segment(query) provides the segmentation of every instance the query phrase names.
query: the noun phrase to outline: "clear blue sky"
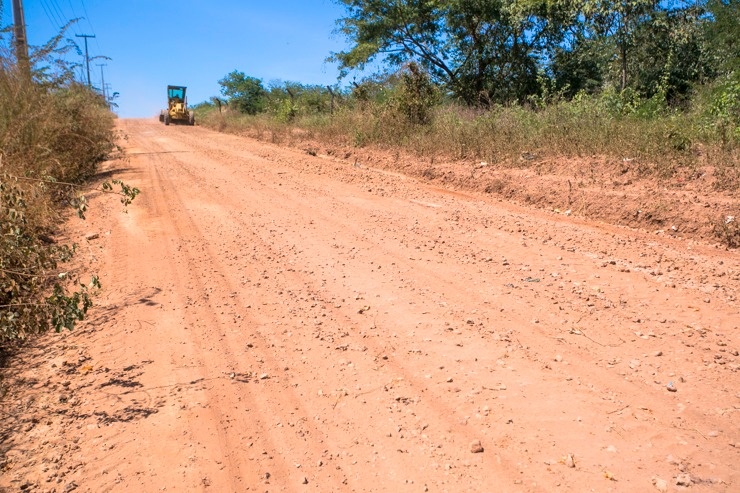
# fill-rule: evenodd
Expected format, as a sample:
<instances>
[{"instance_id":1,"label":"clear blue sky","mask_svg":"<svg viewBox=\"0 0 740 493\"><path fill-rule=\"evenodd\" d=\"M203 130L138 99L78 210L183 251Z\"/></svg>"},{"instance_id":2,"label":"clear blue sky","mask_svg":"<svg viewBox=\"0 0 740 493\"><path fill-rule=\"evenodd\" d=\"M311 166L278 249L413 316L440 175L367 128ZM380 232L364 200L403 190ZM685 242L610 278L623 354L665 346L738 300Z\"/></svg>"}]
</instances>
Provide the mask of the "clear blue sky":
<instances>
[{"instance_id":1,"label":"clear blue sky","mask_svg":"<svg viewBox=\"0 0 740 493\"><path fill-rule=\"evenodd\" d=\"M192 105L219 94L218 80L235 69L263 80L265 85L275 79L313 84L331 85L337 82L338 71L335 65L323 62L331 52L343 50L347 44L341 36L333 34L336 22L346 11L331 0L180 0L24 0L27 34L31 45L42 45L54 36L65 22L76 17L84 18L70 28L67 35L84 48L84 40L74 34L94 34L97 38L89 40L90 56L109 56L111 61L99 60L91 61L92 83L99 87L101 78L99 63L106 63L104 76L112 91L120 92L118 113L122 117L147 117L156 115L165 104L167 84L188 85L188 100ZM2 26L12 24L11 0L0 0L2 4ZM81 63L82 57L73 55Z\"/></svg>"}]
</instances>

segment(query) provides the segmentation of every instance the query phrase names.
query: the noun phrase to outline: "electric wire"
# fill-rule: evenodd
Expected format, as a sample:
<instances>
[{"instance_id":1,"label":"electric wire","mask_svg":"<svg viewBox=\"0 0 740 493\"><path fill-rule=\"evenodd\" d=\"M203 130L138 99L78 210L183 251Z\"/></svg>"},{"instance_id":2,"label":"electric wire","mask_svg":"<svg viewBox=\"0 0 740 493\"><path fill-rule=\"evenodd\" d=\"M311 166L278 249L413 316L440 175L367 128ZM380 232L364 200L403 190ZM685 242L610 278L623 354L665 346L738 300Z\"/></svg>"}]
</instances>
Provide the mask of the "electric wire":
<instances>
[{"instance_id":1,"label":"electric wire","mask_svg":"<svg viewBox=\"0 0 740 493\"><path fill-rule=\"evenodd\" d=\"M46 15L52 26L55 30L60 31L63 24L58 18L48 2L48 0L41 0L41 5Z\"/></svg>"},{"instance_id":2,"label":"electric wire","mask_svg":"<svg viewBox=\"0 0 740 493\"><path fill-rule=\"evenodd\" d=\"M77 15L77 13L71 0L67 0L70 8L72 12L72 18L74 19L78 19L81 17ZM76 21L72 27L73 27L74 34L80 34L77 21Z\"/></svg>"},{"instance_id":3,"label":"electric wire","mask_svg":"<svg viewBox=\"0 0 740 493\"><path fill-rule=\"evenodd\" d=\"M50 4L60 22L60 30L70 19L65 15L63 11L59 6L57 0L50 0Z\"/></svg>"},{"instance_id":4,"label":"electric wire","mask_svg":"<svg viewBox=\"0 0 740 493\"><path fill-rule=\"evenodd\" d=\"M88 13L85 2L84 0L80 0L85 16L85 18L87 22L90 27L92 34L95 35L95 30L90 19L89 13ZM96 36L94 39L99 52L103 51L101 48Z\"/></svg>"}]
</instances>

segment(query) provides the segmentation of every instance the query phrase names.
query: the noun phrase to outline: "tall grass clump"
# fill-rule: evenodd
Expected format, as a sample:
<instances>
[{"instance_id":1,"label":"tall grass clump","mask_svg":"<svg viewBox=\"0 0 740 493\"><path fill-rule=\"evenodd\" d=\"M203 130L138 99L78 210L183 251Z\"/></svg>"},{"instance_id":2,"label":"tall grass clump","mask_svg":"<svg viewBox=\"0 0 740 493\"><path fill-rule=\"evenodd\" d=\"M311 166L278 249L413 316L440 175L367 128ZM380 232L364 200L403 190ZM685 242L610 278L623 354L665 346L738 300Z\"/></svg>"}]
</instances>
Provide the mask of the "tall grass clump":
<instances>
[{"instance_id":1,"label":"tall grass clump","mask_svg":"<svg viewBox=\"0 0 740 493\"><path fill-rule=\"evenodd\" d=\"M115 149L114 116L101 96L74 81L65 73L34 73L32 78L20 73L11 55L0 52L0 350L11 341L53 329L72 328L76 321L81 320L91 303L87 288L72 275L60 271L59 266L71 258L75 249L74 245L58 245L53 237L62 218L62 209L71 205L82 215L85 209L85 200L78 187L96 173L98 164Z\"/></svg>"}]
</instances>

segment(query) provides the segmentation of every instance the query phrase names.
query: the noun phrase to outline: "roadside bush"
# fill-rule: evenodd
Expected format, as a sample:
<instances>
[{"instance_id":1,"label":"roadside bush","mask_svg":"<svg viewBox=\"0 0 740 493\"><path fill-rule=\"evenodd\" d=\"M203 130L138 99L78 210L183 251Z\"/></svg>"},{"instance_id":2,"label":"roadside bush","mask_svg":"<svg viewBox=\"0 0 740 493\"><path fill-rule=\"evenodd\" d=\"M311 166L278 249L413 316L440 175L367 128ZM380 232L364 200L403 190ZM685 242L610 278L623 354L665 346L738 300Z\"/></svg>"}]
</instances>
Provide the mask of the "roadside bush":
<instances>
[{"instance_id":1,"label":"roadside bush","mask_svg":"<svg viewBox=\"0 0 740 493\"><path fill-rule=\"evenodd\" d=\"M401 81L400 85L396 90L396 105L399 111L413 124L424 124L429 123L431 116L431 109L440 101L439 88L433 84L428 74L421 69L416 63L410 62L401 74Z\"/></svg>"},{"instance_id":2,"label":"roadside bush","mask_svg":"<svg viewBox=\"0 0 740 493\"><path fill-rule=\"evenodd\" d=\"M82 217L87 204L78 186L95 174L97 165L115 149L114 116L100 96L72 81L52 85L35 83L20 75L8 57L0 57L0 349L10 341L49 330L71 329L80 320L91 305L89 290L99 285L95 277L89 285L83 285L70 272L61 272L59 266L71 259L76 246L56 244L52 237L62 216L61 207L72 205ZM126 203L139 191L121 184ZM104 189L111 190L111 184L104 184Z\"/></svg>"},{"instance_id":3,"label":"roadside bush","mask_svg":"<svg viewBox=\"0 0 740 493\"><path fill-rule=\"evenodd\" d=\"M243 113L253 115L263 111L265 107L266 92L260 79L246 75L242 72L234 70L218 82L221 87L221 94L228 99L229 105L233 108Z\"/></svg>"}]
</instances>

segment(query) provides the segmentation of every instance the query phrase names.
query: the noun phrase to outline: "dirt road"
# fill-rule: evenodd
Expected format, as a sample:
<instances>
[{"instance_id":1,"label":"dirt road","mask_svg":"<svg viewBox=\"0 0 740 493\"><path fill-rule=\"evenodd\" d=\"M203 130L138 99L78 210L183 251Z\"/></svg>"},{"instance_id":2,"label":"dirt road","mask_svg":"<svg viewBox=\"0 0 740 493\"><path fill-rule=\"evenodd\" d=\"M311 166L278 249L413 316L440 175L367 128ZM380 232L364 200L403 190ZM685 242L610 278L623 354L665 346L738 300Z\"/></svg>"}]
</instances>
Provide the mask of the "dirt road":
<instances>
[{"instance_id":1,"label":"dirt road","mask_svg":"<svg viewBox=\"0 0 740 493\"><path fill-rule=\"evenodd\" d=\"M740 255L705 245L513 206L484 195L443 190L401 175L193 127L165 127L155 121L123 120L129 162L112 163L114 176L143 190L126 215L114 196L93 196L89 220L70 233L105 284L89 321L61 341L56 335L27 357L29 393L19 396L18 433L8 438L1 487L34 491L241 491L536 492L738 491L740 487L740 332Z\"/></svg>"}]
</instances>

